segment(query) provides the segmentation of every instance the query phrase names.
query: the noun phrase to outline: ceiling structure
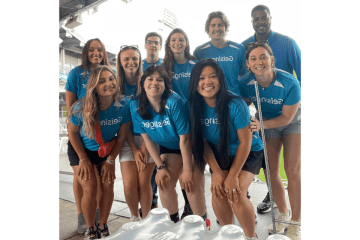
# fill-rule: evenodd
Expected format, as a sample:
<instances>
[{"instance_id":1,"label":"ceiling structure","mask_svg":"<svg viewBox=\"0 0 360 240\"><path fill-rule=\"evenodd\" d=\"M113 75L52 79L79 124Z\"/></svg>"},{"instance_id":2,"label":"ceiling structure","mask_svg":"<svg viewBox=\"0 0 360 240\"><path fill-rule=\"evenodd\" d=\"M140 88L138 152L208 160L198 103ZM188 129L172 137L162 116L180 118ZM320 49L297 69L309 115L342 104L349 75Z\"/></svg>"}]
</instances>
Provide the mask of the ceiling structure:
<instances>
[{"instance_id":1,"label":"ceiling structure","mask_svg":"<svg viewBox=\"0 0 360 240\"><path fill-rule=\"evenodd\" d=\"M62 41L59 47L75 53L81 54L83 46L88 40L83 37L76 32L75 29L69 29L62 27L69 19L81 14L86 11L91 10L95 8L108 0L59 0L59 37ZM109 61L114 63L115 61L116 54L107 51Z\"/></svg>"}]
</instances>

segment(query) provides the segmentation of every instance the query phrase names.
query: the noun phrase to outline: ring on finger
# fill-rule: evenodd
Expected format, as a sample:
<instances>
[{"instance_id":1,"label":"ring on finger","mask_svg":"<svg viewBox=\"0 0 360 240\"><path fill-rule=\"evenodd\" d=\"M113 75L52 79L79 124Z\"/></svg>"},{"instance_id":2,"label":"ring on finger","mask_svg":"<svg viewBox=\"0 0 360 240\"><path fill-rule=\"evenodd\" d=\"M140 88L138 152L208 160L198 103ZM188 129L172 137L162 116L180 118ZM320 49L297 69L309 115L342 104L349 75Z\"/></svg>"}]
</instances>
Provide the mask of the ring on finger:
<instances>
[{"instance_id":1,"label":"ring on finger","mask_svg":"<svg viewBox=\"0 0 360 240\"><path fill-rule=\"evenodd\" d=\"M234 192L236 192L236 189L231 190Z\"/></svg>"}]
</instances>

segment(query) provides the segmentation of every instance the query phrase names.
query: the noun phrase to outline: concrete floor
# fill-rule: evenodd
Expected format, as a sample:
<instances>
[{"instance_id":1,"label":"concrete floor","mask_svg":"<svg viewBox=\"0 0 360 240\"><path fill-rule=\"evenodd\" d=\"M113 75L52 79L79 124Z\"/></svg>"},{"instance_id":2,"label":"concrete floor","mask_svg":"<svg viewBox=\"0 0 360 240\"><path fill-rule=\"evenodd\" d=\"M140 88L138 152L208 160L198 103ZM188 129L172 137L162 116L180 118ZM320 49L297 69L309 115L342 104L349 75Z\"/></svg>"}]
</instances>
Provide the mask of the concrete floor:
<instances>
[{"instance_id":1,"label":"concrete floor","mask_svg":"<svg viewBox=\"0 0 360 240\"><path fill-rule=\"evenodd\" d=\"M77 211L74 199L72 184L73 176L66 173L72 173L72 169L69 165L69 161L66 154L63 153L59 155L59 167L60 171L59 178L59 192L60 220L59 222L60 226L59 239L68 239L75 240L84 238L83 234L78 234L76 230L77 228ZM109 218L108 223L109 228L112 233L116 232L123 224L129 222L130 212L125 200L119 162L116 159L116 179L114 189L115 195L113 204ZM256 179L250 186L249 191L251 198L250 200L256 210L257 204L263 200L267 192L267 188L266 184ZM216 218L211 206L211 192L209 191L210 185L210 174L205 174L206 178L205 195L208 217L211 222L211 228L210 232L218 231L221 227L216 222ZM256 213L258 217L258 222L255 229L259 240L265 240L268 236L268 227L271 222L271 214L269 213L262 214ZM179 184L178 183L176 188L178 195L179 214L181 215L183 211L184 202ZM286 190L286 197L289 209L290 206ZM239 225L238 221L234 218L234 224ZM160 199L159 200L159 207L162 207ZM276 207L275 214L278 212Z\"/></svg>"}]
</instances>

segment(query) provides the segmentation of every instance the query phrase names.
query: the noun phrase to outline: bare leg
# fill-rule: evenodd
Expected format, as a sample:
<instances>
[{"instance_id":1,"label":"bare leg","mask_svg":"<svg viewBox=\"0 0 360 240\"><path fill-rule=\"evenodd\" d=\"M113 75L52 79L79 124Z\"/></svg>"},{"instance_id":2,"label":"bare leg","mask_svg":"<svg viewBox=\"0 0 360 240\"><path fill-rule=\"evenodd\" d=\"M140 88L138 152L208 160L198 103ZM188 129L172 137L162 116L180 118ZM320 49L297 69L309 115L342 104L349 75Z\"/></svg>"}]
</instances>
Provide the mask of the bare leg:
<instances>
[{"instance_id":1,"label":"bare leg","mask_svg":"<svg viewBox=\"0 0 360 240\"><path fill-rule=\"evenodd\" d=\"M138 184L139 186L138 177L138 172L137 167L135 161L123 161L125 162L120 162L122 177L124 186L124 190L125 198L131 213L131 215L135 216L139 216L138 208L139 198L140 200Z\"/></svg>"},{"instance_id":2,"label":"bare leg","mask_svg":"<svg viewBox=\"0 0 360 240\"><path fill-rule=\"evenodd\" d=\"M74 172L73 187L74 194L76 206L77 208L78 214L82 213L81 202L83 194L82 188L76 177L75 172L76 172L75 168L77 167L77 170L79 166L72 166L73 172Z\"/></svg>"},{"instance_id":3,"label":"bare leg","mask_svg":"<svg viewBox=\"0 0 360 240\"><path fill-rule=\"evenodd\" d=\"M177 213L179 211L178 206L177 196L175 188L177 182L179 178L180 172L182 168L182 159L180 154L162 154L161 157L164 162L165 162L167 170L168 170L170 175L171 181L167 181L167 186L161 190L159 187L160 198L163 206L163 207L167 209L168 210L170 215ZM161 171L160 169L158 172Z\"/></svg>"},{"instance_id":4,"label":"bare leg","mask_svg":"<svg viewBox=\"0 0 360 240\"><path fill-rule=\"evenodd\" d=\"M280 213L286 213L288 212L287 207L285 196L285 189L281 178L279 173L280 163L280 156L282 144L282 142L281 138L266 138L266 143L268 156L270 175L272 190L273 198L276 203Z\"/></svg>"},{"instance_id":5,"label":"bare leg","mask_svg":"<svg viewBox=\"0 0 360 240\"><path fill-rule=\"evenodd\" d=\"M96 208L96 203L97 181L95 175L96 168L94 166L94 171L90 173L90 179L86 180L82 179L81 181L79 175L78 177L79 166L74 166L74 175L77 179L81 186L83 194L83 196L81 200L81 204L84 217L86 222L87 228L94 227L95 214Z\"/></svg>"},{"instance_id":6,"label":"bare leg","mask_svg":"<svg viewBox=\"0 0 360 240\"><path fill-rule=\"evenodd\" d=\"M151 177L154 170L155 164L154 162L152 163L148 163L145 170L138 173L139 192L140 198L141 199L139 199L142 211L142 218L145 218L150 210L151 210L152 200L152 196Z\"/></svg>"},{"instance_id":7,"label":"bare leg","mask_svg":"<svg viewBox=\"0 0 360 240\"><path fill-rule=\"evenodd\" d=\"M283 151L284 157L284 166L285 170L288 180L288 191L290 203L292 211L292 220L300 222L301 204L301 134L287 134L283 136L283 141L284 147Z\"/></svg>"},{"instance_id":8,"label":"bare leg","mask_svg":"<svg viewBox=\"0 0 360 240\"><path fill-rule=\"evenodd\" d=\"M99 225L102 226L107 223L108 217L109 216L113 201L114 197L114 193L113 188L114 184L113 182L109 183L107 180L103 183L100 178L97 171L96 170L96 175L98 184L100 185L101 193L102 193L100 199L99 203L100 215L100 221ZM100 163L103 165L104 163L105 162Z\"/></svg>"},{"instance_id":9,"label":"bare leg","mask_svg":"<svg viewBox=\"0 0 360 240\"><path fill-rule=\"evenodd\" d=\"M226 196L223 196L223 198L216 198L214 193L213 195L212 193L212 206L217 219L219 222L221 226L227 225L229 224L233 224L233 212L232 208L231 203L227 198ZM226 176L228 175L228 171L222 170L223 174Z\"/></svg>"},{"instance_id":10,"label":"bare leg","mask_svg":"<svg viewBox=\"0 0 360 240\"><path fill-rule=\"evenodd\" d=\"M256 236L255 231L255 220L254 209L250 201L247 197L247 192L250 185L254 177L254 174L241 170L239 176L240 189L242 194L238 200L238 202L233 202L232 204L235 215L243 229L244 229L245 235L248 237L254 237Z\"/></svg>"},{"instance_id":11,"label":"bare leg","mask_svg":"<svg viewBox=\"0 0 360 240\"><path fill-rule=\"evenodd\" d=\"M191 208L194 214L201 216L201 217L205 215L206 210L205 203L204 186L205 182L205 178L204 173L199 170L198 167L193 164L194 184L194 188L192 192L186 192Z\"/></svg>"}]
</instances>

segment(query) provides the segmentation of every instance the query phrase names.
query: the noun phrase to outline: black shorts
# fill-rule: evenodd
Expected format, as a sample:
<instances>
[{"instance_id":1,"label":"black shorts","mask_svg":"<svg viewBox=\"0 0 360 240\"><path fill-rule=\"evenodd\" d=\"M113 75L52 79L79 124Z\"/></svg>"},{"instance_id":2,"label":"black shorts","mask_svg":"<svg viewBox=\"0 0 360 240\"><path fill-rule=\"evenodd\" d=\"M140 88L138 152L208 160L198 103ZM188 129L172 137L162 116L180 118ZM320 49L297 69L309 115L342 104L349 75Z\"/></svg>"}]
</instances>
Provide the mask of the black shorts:
<instances>
[{"instance_id":1,"label":"black shorts","mask_svg":"<svg viewBox=\"0 0 360 240\"><path fill-rule=\"evenodd\" d=\"M98 166L102 162L106 160L107 158L107 156L103 158L98 155L98 151L91 151L84 147L86 153L88 157L92 163ZM68 142L68 157L70 162L70 166L78 166L79 164L79 158L75 150L69 140ZM99 171L99 166L98 169Z\"/></svg>"},{"instance_id":2,"label":"black shorts","mask_svg":"<svg viewBox=\"0 0 360 240\"><path fill-rule=\"evenodd\" d=\"M256 175L258 175L260 171L261 167L262 160L264 155L262 150L258 151L250 151L249 155L246 160L241 170L247 171ZM234 161L235 156L229 156L227 163L224 163L221 167L219 163L221 161L220 160L216 145L210 142L208 142L209 145L212 150L217 161L222 171L223 170L229 171ZM212 171L210 168L210 172L212 173Z\"/></svg>"},{"instance_id":3,"label":"black shorts","mask_svg":"<svg viewBox=\"0 0 360 240\"><path fill-rule=\"evenodd\" d=\"M181 152L180 149L170 149L165 147L161 145L159 145L159 149L160 155L165 154L171 153L174 154L180 154L181 156Z\"/></svg>"}]
</instances>

